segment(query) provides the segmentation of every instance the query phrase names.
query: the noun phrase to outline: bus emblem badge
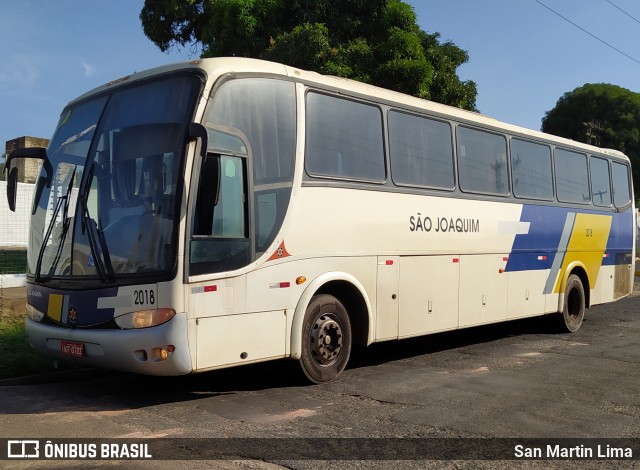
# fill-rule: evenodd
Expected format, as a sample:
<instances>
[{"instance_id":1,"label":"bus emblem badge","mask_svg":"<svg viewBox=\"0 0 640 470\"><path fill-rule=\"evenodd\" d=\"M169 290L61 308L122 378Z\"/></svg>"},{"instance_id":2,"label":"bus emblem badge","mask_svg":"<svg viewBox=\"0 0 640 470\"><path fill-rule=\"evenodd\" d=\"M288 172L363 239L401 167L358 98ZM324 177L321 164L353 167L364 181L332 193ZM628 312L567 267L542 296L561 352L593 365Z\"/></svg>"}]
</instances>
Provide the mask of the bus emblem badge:
<instances>
[{"instance_id":1,"label":"bus emblem badge","mask_svg":"<svg viewBox=\"0 0 640 470\"><path fill-rule=\"evenodd\" d=\"M75 324L77 320L77 310L72 306L70 306L68 310L68 320L70 323Z\"/></svg>"}]
</instances>

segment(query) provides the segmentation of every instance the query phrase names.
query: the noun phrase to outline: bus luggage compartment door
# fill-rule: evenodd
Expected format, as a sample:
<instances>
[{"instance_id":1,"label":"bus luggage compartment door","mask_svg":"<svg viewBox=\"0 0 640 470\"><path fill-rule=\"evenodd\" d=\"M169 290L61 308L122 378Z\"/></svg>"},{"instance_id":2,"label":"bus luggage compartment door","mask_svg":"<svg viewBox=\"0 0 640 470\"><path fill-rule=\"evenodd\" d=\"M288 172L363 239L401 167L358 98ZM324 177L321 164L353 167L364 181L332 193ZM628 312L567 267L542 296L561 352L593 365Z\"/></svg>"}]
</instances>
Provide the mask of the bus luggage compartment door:
<instances>
[{"instance_id":1,"label":"bus luggage compartment door","mask_svg":"<svg viewBox=\"0 0 640 470\"><path fill-rule=\"evenodd\" d=\"M399 304L398 300L399 258L396 256L378 257L377 270L377 288L376 311L376 323L375 327L376 335L376 341L389 340L398 338L398 318Z\"/></svg>"},{"instance_id":2,"label":"bus luggage compartment door","mask_svg":"<svg viewBox=\"0 0 640 470\"><path fill-rule=\"evenodd\" d=\"M401 257L400 266L400 304L399 337L406 337L454 329L458 327L459 258L458 254L444 256L413 256Z\"/></svg>"},{"instance_id":3,"label":"bus luggage compartment door","mask_svg":"<svg viewBox=\"0 0 640 470\"><path fill-rule=\"evenodd\" d=\"M508 258L508 254L489 254L485 255L465 255L460 257L460 298L459 327L492 323L506 320L508 291L507 273L504 272Z\"/></svg>"},{"instance_id":4,"label":"bus luggage compartment door","mask_svg":"<svg viewBox=\"0 0 640 470\"><path fill-rule=\"evenodd\" d=\"M203 318L198 319L197 334L197 370L219 367L237 365L271 359L281 358L285 357L286 316L284 311L271 311L254 313Z\"/></svg>"}]
</instances>

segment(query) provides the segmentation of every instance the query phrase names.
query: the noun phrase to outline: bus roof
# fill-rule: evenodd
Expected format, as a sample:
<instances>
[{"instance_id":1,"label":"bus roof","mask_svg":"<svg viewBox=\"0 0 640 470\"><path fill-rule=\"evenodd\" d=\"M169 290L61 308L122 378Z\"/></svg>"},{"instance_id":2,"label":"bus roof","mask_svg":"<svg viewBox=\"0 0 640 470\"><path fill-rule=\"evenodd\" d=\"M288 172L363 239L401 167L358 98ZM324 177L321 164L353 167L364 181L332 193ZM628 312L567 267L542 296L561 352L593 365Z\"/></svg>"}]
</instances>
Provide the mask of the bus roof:
<instances>
[{"instance_id":1,"label":"bus roof","mask_svg":"<svg viewBox=\"0 0 640 470\"><path fill-rule=\"evenodd\" d=\"M273 62L249 58L223 57L221 58L210 58L170 64L149 69L116 79L87 92L70 102L69 105L105 91L113 87L158 75L181 70L203 70L208 76L216 78L222 75L234 73L240 74L261 73L285 76L309 85L341 91L363 98L373 98L387 104L404 106L441 117L455 120L467 124L476 125L518 136L544 140L548 142L581 150L586 152L603 154L629 161L628 157L618 150L602 148L561 137L502 122L485 115L415 97L387 89L345 78L324 75ZM209 93L211 89L206 89L204 93Z\"/></svg>"}]
</instances>

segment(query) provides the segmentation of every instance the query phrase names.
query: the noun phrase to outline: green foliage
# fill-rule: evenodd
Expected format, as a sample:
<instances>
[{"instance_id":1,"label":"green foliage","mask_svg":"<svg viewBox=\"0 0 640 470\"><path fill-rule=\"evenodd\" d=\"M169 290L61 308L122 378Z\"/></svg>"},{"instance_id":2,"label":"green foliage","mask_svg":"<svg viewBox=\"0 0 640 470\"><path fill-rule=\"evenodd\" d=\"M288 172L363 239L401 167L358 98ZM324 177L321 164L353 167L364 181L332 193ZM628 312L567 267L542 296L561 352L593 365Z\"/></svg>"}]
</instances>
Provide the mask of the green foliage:
<instances>
[{"instance_id":1,"label":"green foliage","mask_svg":"<svg viewBox=\"0 0 640 470\"><path fill-rule=\"evenodd\" d=\"M309 70L354 79L475 111L476 87L474 82L462 82L456 74L456 69L468 60L468 54L449 41L440 45L438 33L430 35L419 28L413 7L400 0L146 0L140 16L145 34L163 51L175 46L180 47L201 44L203 57L228 56L244 56L276 61Z\"/></svg>"},{"instance_id":2,"label":"green foliage","mask_svg":"<svg viewBox=\"0 0 640 470\"><path fill-rule=\"evenodd\" d=\"M461 81L455 72L458 67L468 61L468 53L449 41L439 44L440 33L429 34L421 32L421 41L429 61L434 65L434 75L428 98L438 102L462 108L475 110L475 99L477 95L477 88L474 81ZM469 107L468 103L474 103L474 107Z\"/></svg>"},{"instance_id":3,"label":"green foliage","mask_svg":"<svg viewBox=\"0 0 640 470\"><path fill-rule=\"evenodd\" d=\"M554 108L546 113L542 121L542 131L579 141L622 151L631 159L634 187L640 189L640 94L615 85L607 84L587 84L566 93L559 99Z\"/></svg>"},{"instance_id":4,"label":"green foliage","mask_svg":"<svg viewBox=\"0 0 640 470\"><path fill-rule=\"evenodd\" d=\"M327 27L320 23L305 23L304 25L297 26L290 32L281 34L268 49L264 55L269 59L285 63L290 63L295 62L301 68L312 70L320 70L332 55L337 55L330 46Z\"/></svg>"}]
</instances>

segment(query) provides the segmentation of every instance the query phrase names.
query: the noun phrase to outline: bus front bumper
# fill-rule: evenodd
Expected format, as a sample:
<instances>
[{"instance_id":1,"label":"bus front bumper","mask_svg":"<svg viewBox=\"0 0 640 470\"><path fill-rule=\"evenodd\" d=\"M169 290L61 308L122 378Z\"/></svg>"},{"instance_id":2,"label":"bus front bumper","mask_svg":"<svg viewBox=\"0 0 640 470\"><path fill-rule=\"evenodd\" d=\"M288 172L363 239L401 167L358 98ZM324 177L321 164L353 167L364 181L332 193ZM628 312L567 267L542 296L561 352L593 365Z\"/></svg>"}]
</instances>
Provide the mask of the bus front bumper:
<instances>
[{"instance_id":1,"label":"bus front bumper","mask_svg":"<svg viewBox=\"0 0 640 470\"><path fill-rule=\"evenodd\" d=\"M37 323L27 318L25 323L26 333L33 348L43 356L61 360L72 360L79 364L150 375L182 375L192 372L191 356L189 352L186 313L179 313L169 321L161 325L142 329L112 330L70 329Z\"/></svg>"}]
</instances>

